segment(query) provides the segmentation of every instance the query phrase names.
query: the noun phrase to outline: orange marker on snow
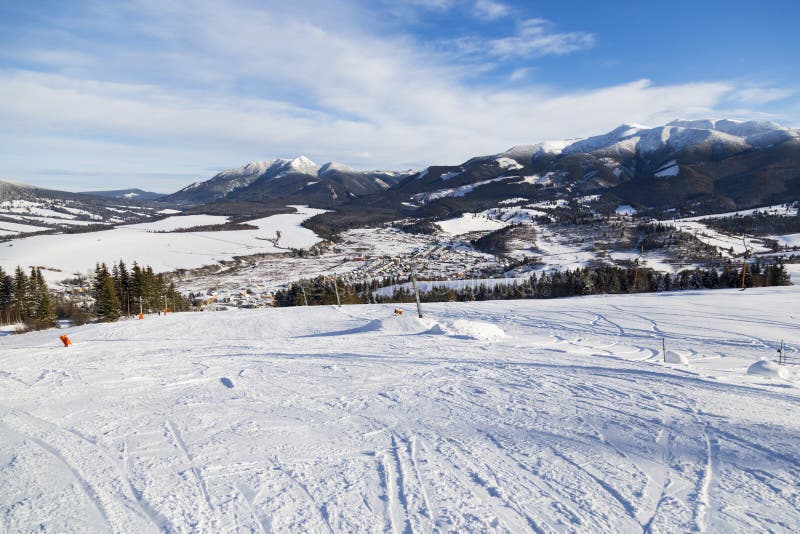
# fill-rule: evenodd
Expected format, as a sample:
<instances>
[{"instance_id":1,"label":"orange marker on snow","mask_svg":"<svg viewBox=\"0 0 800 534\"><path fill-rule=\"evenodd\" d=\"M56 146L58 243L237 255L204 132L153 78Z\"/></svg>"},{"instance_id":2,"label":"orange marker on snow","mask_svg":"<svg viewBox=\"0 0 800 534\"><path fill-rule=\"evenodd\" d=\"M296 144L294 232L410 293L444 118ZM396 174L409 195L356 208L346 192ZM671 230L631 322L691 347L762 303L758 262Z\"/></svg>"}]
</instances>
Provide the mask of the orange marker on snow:
<instances>
[{"instance_id":1,"label":"orange marker on snow","mask_svg":"<svg viewBox=\"0 0 800 534\"><path fill-rule=\"evenodd\" d=\"M143 320L144 318L144 316L141 312L139 315L139 320Z\"/></svg>"},{"instance_id":2,"label":"orange marker on snow","mask_svg":"<svg viewBox=\"0 0 800 534\"><path fill-rule=\"evenodd\" d=\"M60 336L60 339L63 343L65 347L69 347L72 343L67 334L64 334Z\"/></svg>"}]
</instances>

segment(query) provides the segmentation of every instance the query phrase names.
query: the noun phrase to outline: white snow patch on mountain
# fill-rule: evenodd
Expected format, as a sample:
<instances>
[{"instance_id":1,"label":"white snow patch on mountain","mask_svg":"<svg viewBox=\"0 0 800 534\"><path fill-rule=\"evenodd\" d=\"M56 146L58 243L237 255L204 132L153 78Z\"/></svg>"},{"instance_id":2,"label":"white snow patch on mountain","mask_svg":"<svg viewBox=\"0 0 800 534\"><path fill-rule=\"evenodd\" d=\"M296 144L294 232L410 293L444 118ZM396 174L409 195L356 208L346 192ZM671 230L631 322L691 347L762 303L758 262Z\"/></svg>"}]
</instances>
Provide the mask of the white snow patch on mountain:
<instances>
[{"instance_id":1,"label":"white snow patch on mountain","mask_svg":"<svg viewBox=\"0 0 800 534\"><path fill-rule=\"evenodd\" d=\"M679 165L673 163L668 166L663 167L655 173L655 177L673 177L678 175L680 171Z\"/></svg>"},{"instance_id":2,"label":"white snow patch on mountain","mask_svg":"<svg viewBox=\"0 0 800 534\"><path fill-rule=\"evenodd\" d=\"M623 204L616 208L615 213L619 215L634 215L639 212L633 207L627 204Z\"/></svg>"},{"instance_id":3,"label":"white snow patch on mountain","mask_svg":"<svg viewBox=\"0 0 800 534\"><path fill-rule=\"evenodd\" d=\"M523 168L523 166L519 164L516 160L506 157L499 157L494 160L500 167L505 170L517 170Z\"/></svg>"},{"instance_id":4,"label":"white snow patch on mountain","mask_svg":"<svg viewBox=\"0 0 800 534\"><path fill-rule=\"evenodd\" d=\"M424 203L428 203L441 198L452 197L461 197L465 196L473 191L477 188L488 184L509 179L515 177L501 177L497 178L481 181L468 184L455 188L440 189L429 193L420 193L413 195L412 199L417 202Z\"/></svg>"},{"instance_id":5,"label":"white snow patch on mountain","mask_svg":"<svg viewBox=\"0 0 800 534\"><path fill-rule=\"evenodd\" d=\"M506 227L508 223L494 219L484 214L466 213L457 218L440 221L436 223L445 234L458 235L480 231L491 231Z\"/></svg>"}]
</instances>

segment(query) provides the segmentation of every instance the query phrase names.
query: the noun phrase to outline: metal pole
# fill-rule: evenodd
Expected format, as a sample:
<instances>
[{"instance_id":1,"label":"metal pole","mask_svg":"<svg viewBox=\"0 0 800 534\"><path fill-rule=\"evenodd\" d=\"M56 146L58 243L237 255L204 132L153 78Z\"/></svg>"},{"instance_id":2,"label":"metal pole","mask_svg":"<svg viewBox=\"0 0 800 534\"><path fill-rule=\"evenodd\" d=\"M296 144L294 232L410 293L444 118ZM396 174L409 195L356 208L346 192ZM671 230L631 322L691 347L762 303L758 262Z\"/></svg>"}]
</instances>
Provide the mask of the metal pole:
<instances>
[{"instance_id":1,"label":"metal pole","mask_svg":"<svg viewBox=\"0 0 800 534\"><path fill-rule=\"evenodd\" d=\"M747 265L746 261L748 256L748 251L746 239L746 233L742 237L745 250L744 252L743 259L742 275L741 284L741 291L745 290L745 286L746 270Z\"/></svg>"},{"instance_id":2,"label":"metal pole","mask_svg":"<svg viewBox=\"0 0 800 534\"><path fill-rule=\"evenodd\" d=\"M308 306L308 301L305 289L304 290L304 286L302 283L298 283L298 284L300 287L303 295L305 306Z\"/></svg>"},{"instance_id":3,"label":"metal pole","mask_svg":"<svg viewBox=\"0 0 800 534\"><path fill-rule=\"evenodd\" d=\"M662 338L662 356L663 362L666 362L666 355L665 342L665 338Z\"/></svg>"},{"instance_id":4,"label":"metal pole","mask_svg":"<svg viewBox=\"0 0 800 534\"><path fill-rule=\"evenodd\" d=\"M419 318L423 318L423 314L422 312L418 289L417 287L415 274L413 268L411 272L411 277L412 285L415 295L416 304Z\"/></svg>"},{"instance_id":5,"label":"metal pole","mask_svg":"<svg viewBox=\"0 0 800 534\"><path fill-rule=\"evenodd\" d=\"M143 315L143 309L142 300L142 296L139 297L140 311L140 315Z\"/></svg>"},{"instance_id":6,"label":"metal pole","mask_svg":"<svg viewBox=\"0 0 800 534\"><path fill-rule=\"evenodd\" d=\"M337 302L337 306L341 308L341 304L337 285L336 278L333 278L332 281L333 281L333 285L335 292Z\"/></svg>"}]
</instances>

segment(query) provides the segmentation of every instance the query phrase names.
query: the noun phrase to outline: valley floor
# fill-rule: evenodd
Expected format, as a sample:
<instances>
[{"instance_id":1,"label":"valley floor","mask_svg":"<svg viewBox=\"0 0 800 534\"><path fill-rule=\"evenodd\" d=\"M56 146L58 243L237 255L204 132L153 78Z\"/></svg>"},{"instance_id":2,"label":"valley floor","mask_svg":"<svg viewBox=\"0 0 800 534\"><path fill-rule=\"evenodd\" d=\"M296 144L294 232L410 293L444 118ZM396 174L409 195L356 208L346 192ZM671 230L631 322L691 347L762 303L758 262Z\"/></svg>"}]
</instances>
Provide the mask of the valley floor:
<instances>
[{"instance_id":1,"label":"valley floor","mask_svg":"<svg viewBox=\"0 0 800 534\"><path fill-rule=\"evenodd\" d=\"M182 314L68 329L74 346L61 348L57 330L0 338L0 530L70 532L103 531L307 532L554 531L612 532L745 531L798 531L800 520L800 287L523 301L426 305L426 320L417 320L412 305L396 317L391 306L322 307ZM789 362L785 379L747 375L747 367L761 357L776 358L781 339L786 340ZM689 365L662 363L661 341L689 358Z\"/></svg>"}]
</instances>

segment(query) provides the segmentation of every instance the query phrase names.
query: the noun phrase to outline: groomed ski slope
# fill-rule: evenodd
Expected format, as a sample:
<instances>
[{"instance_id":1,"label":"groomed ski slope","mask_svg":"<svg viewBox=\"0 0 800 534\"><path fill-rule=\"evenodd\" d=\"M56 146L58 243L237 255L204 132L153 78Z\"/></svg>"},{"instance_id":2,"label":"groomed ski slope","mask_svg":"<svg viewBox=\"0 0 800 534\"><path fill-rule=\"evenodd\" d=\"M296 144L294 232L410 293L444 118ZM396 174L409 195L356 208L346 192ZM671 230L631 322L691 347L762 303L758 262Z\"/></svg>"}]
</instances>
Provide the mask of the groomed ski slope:
<instances>
[{"instance_id":1,"label":"groomed ski slope","mask_svg":"<svg viewBox=\"0 0 800 534\"><path fill-rule=\"evenodd\" d=\"M455 531L568 532L799 531L800 523L800 309L800 290L795 287L565 299L428 305L426 321L417 321L409 304L403 317L392 316L393 306L324 307L185 314L69 329L74 346L62 348L55 330L0 339L0 531L233 532L407 532ZM787 379L748 375L745 370L761 356L772 358L782 338L793 361ZM661 338L669 349L689 357L689 365L661 363Z\"/></svg>"}]
</instances>

